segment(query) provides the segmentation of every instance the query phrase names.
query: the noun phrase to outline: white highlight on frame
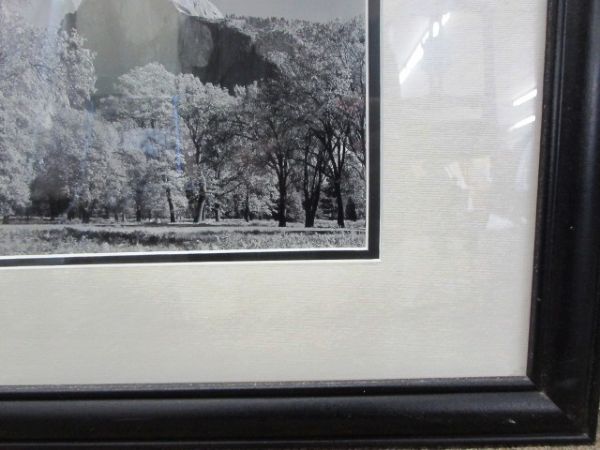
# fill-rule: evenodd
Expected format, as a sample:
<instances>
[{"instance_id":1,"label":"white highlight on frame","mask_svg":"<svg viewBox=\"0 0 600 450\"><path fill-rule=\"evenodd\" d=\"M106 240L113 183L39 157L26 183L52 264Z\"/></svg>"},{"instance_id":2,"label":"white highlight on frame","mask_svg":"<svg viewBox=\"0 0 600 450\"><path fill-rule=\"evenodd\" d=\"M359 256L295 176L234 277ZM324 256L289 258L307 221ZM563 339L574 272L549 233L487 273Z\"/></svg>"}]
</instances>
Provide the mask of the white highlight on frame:
<instances>
[{"instance_id":1,"label":"white highlight on frame","mask_svg":"<svg viewBox=\"0 0 600 450\"><path fill-rule=\"evenodd\" d=\"M435 21L430 29L425 32L419 43L409 58L405 66L400 70L399 77L399 83L402 85L408 78L413 70L423 58L425 53L425 45L431 38L435 39L440 35L441 27L446 25L450 19L452 13L448 12L442 16L440 21Z\"/></svg>"},{"instance_id":2,"label":"white highlight on frame","mask_svg":"<svg viewBox=\"0 0 600 450\"><path fill-rule=\"evenodd\" d=\"M513 131L522 128L535 122L536 120L536 116L532 115L520 121L513 125L510 129L510 131Z\"/></svg>"},{"instance_id":3,"label":"white highlight on frame","mask_svg":"<svg viewBox=\"0 0 600 450\"><path fill-rule=\"evenodd\" d=\"M538 94L538 92L537 88L529 92L518 98L513 102L513 106L516 107L521 105L536 98Z\"/></svg>"}]
</instances>

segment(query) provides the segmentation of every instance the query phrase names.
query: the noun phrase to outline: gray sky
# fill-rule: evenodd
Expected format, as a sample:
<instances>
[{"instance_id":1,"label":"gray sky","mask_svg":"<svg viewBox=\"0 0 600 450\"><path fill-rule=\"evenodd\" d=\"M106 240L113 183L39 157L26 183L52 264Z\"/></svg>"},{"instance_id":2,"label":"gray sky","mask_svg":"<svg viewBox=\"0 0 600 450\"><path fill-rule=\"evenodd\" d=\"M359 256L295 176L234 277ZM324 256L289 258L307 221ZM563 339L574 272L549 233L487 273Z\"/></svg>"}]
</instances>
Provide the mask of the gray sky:
<instances>
[{"instance_id":1,"label":"gray sky","mask_svg":"<svg viewBox=\"0 0 600 450\"><path fill-rule=\"evenodd\" d=\"M366 12L366 0L212 0L212 3L220 9L225 14L231 14L264 17L272 17L270 16L319 21L326 21L338 18L344 20Z\"/></svg>"}]
</instances>

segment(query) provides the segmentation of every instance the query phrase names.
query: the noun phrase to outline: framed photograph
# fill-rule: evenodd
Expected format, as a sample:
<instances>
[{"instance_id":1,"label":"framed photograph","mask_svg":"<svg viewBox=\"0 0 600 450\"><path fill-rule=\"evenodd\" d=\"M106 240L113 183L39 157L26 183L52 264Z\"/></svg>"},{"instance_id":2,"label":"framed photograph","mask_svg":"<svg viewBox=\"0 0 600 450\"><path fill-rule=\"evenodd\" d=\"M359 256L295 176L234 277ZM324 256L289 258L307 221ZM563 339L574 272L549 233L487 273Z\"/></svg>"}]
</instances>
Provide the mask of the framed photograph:
<instances>
[{"instance_id":1,"label":"framed photograph","mask_svg":"<svg viewBox=\"0 0 600 450\"><path fill-rule=\"evenodd\" d=\"M6 119L2 204L0 266L14 266L153 262L377 259L379 255L379 111L376 92L369 92L369 65L365 2L353 0L339 18L340 5L307 18L285 17L286 7L279 4L271 18L267 3L256 18L246 6L224 4L225 13L210 1L182 0L156 2L122 1L3 1L5 61L3 111L14 116Z\"/></svg>"},{"instance_id":2,"label":"framed photograph","mask_svg":"<svg viewBox=\"0 0 600 450\"><path fill-rule=\"evenodd\" d=\"M0 0L0 448L161 448L309 446L409 446L588 443L594 440L599 397L600 109L600 0Z\"/></svg>"}]
</instances>

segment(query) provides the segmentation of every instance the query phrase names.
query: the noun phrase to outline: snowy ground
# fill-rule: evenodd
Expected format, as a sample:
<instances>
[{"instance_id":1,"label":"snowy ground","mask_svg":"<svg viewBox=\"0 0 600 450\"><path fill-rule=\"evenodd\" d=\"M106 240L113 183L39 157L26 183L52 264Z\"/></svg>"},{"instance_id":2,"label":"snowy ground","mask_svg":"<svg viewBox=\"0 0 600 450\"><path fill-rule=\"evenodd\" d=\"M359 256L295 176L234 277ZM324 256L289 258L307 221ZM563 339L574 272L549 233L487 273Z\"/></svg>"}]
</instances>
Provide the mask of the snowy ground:
<instances>
[{"instance_id":1,"label":"snowy ground","mask_svg":"<svg viewBox=\"0 0 600 450\"><path fill-rule=\"evenodd\" d=\"M278 228L274 222L258 221L247 224L242 221L225 221L220 223L210 222L197 225L187 223L171 225L165 224L89 224L22 224L0 225L0 256L84 253L103 253L169 251L185 251L269 249L342 248L363 248L366 244L364 222L349 223L346 229L336 228L333 222L321 221L312 229L305 229L301 224L293 223L284 229Z\"/></svg>"}]
</instances>

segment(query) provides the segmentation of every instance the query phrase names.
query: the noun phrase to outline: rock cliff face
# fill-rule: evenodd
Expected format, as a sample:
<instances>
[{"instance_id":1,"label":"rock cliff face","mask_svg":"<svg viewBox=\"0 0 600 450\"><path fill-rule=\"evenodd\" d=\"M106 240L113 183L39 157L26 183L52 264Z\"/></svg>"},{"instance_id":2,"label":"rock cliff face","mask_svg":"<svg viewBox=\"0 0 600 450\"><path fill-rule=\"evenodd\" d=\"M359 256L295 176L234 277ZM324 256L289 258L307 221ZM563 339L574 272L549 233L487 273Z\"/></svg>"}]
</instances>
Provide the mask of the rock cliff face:
<instances>
[{"instance_id":1,"label":"rock cliff face","mask_svg":"<svg viewBox=\"0 0 600 450\"><path fill-rule=\"evenodd\" d=\"M83 0L77 11L66 16L64 24L68 28L75 28L86 40L86 46L96 53L96 65L98 95L103 96L112 93L117 78L132 69L153 62L161 63L172 73L193 73L205 82L217 83L232 89L236 84L244 85L265 77L272 77L276 72L275 66L267 60L264 47L256 43L256 39L236 28L229 26L225 20L219 18L218 10L192 2L188 2L199 10L211 11L208 19L190 14L190 8L182 9L181 4L166 0Z\"/></svg>"},{"instance_id":2,"label":"rock cliff face","mask_svg":"<svg viewBox=\"0 0 600 450\"><path fill-rule=\"evenodd\" d=\"M185 73L192 73L205 82L211 82L231 89L236 85L246 85L258 80L275 76L277 69L267 58L268 50L260 45L260 41L229 25L225 21L215 22L208 22L198 17L188 17L184 22L179 31L179 61L181 65L181 71Z\"/></svg>"},{"instance_id":3,"label":"rock cliff face","mask_svg":"<svg viewBox=\"0 0 600 450\"><path fill-rule=\"evenodd\" d=\"M179 11L191 16L201 17L210 20L214 20L223 19L224 17L217 7L208 0L171 0Z\"/></svg>"}]
</instances>

